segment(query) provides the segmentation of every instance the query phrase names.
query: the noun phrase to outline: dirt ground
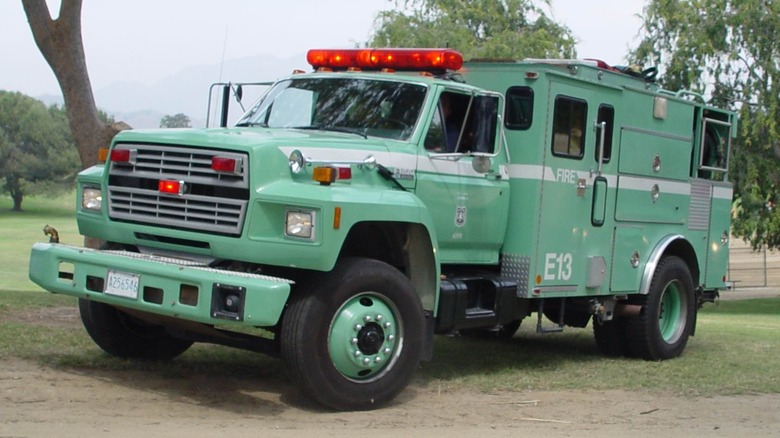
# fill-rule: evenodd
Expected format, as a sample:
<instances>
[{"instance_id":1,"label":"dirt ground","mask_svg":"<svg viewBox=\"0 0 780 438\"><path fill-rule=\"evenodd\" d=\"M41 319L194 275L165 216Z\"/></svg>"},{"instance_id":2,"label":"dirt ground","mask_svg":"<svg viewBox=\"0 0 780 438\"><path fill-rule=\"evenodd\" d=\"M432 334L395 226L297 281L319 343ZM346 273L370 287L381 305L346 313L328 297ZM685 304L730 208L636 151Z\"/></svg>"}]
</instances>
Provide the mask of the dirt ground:
<instances>
[{"instance_id":1,"label":"dirt ground","mask_svg":"<svg viewBox=\"0 0 780 438\"><path fill-rule=\"evenodd\" d=\"M695 397L651 392L597 391L514 392L485 393L447 388L432 388L412 384L389 406L378 411L338 413L322 410L300 394L292 382L231 375L219 378L201 372L186 376L173 376L137 371L103 371L91 373L16 359L0 359L0 438L21 437L206 437L211 436L250 437L349 437L384 436L424 437L524 436L599 437L649 436L678 437L706 436L749 437L780 436L780 394L706 397ZM723 299L780 296L780 290L762 290L738 295L736 290ZM54 324L80 324L74 312L63 311Z\"/></svg>"}]
</instances>

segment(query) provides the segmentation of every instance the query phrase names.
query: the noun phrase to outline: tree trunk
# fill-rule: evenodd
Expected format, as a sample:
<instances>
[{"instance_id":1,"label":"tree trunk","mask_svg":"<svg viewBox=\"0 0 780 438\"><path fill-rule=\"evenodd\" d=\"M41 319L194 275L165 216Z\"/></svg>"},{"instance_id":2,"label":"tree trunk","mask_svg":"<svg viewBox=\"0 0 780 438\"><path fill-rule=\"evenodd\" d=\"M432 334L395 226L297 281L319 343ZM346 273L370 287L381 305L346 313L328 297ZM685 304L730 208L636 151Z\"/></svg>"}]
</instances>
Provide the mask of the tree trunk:
<instances>
[{"instance_id":1,"label":"tree trunk","mask_svg":"<svg viewBox=\"0 0 780 438\"><path fill-rule=\"evenodd\" d=\"M22 207L23 195L20 191L13 191L12 190L11 195L13 202L12 212L13 211L18 212L22 211Z\"/></svg>"},{"instance_id":2,"label":"tree trunk","mask_svg":"<svg viewBox=\"0 0 780 438\"><path fill-rule=\"evenodd\" d=\"M78 151L83 169L98 163L98 150L102 147L108 147L115 134L128 125L121 123L110 125L100 120L94 98L86 65L81 32L81 14L82 0L61 0L59 15L56 21L52 19L45 0L21 0L37 46L52 69L61 88L72 135ZM85 246L95 248L102 246L103 242L85 235Z\"/></svg>"},{"instance_id":3,"label":"tree trunk","mask_svg":"<svg viewBox=\"0 0 780 438\"><path fill-rule=\"evenodd\" d=\"M52 20L45 0L21 0L37 46L52 69L60 85L71 130L81 160L82 168L90 167L98 162L98 148L108 147L113 136L118 132L117 128L100 120L94 98L86 65L81 33L81 24L80 20L82 0L61 0L59 16L56 20Z\"/></svg>"}]
</instances>

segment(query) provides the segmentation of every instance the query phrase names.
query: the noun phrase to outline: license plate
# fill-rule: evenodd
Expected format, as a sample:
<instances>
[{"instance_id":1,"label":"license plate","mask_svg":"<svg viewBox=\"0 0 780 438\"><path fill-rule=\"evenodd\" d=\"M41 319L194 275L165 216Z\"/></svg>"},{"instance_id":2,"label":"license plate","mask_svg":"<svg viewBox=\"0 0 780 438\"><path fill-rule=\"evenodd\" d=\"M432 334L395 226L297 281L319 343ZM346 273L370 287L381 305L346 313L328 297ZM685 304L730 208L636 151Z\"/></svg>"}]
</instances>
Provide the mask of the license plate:
<instances>
[{"instance_id":1,"label":"license plate","mask_svg":"<svg viewBox=\"0 0 780 438\"><path fill-rule=\"evenodd\" d=\"M108 271L105 294L137 299L140 276L136 274L127 273L118 271Z\"/></svg>"}]
</instances>

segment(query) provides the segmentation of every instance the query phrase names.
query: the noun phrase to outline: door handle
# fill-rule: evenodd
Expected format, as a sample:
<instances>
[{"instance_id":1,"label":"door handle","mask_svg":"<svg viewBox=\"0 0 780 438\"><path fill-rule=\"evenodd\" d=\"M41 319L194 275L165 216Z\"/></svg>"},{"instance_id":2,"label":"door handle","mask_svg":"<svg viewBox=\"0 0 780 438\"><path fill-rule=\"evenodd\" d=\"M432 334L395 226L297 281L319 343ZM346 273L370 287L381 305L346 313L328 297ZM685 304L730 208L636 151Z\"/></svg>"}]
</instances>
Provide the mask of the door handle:
<instances>
[{"instance_id":1,"label":"door handle","mask_svg":"<svg viewBox=\"0 0 780 438\"><path fill-rule=\"evenodd\" d=\"M581 197L585 195L585 191L587 187L586 179L584 178L579 178L576 184L576 190L577 196L581 196Z\"/></svg>"}]
</instances>

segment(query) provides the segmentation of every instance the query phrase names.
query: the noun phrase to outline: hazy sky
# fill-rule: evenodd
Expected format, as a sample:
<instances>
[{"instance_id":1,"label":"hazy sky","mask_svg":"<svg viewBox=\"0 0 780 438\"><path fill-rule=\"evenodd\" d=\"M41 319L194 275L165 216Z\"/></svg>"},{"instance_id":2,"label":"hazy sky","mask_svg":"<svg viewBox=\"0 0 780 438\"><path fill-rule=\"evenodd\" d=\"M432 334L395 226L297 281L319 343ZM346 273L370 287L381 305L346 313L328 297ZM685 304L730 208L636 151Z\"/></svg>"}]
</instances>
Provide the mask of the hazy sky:
<instances>
[{"instance_id":1,"label":"hazy sky","mask_svg":"<svg viewBox=\"0 0 780 438\"><path fill-rule=\"evenodd\" d=\"M369 39L377 11L391 9L394 3L387 0L85 0L82 12L82 30L88 66L93 88L98 89L116 81L135 81L149 85L188 66L218 64L222 58L229 59L265 54L286 58L300 56L303 68L306 49L318 47L350 47ZM635 16L641 12L646 0L552 0L554 18L569 27L580 41L578 48L579 58L600 58L612 64L623 64L629 45L634 45L641 21ZM0 89L19 91L30 95L59 94L59 88L53 74L35 45L20 0L0 0L0 26L3 36L0 46ZM57 16L58 0L48 0L53 16Z\"/></svg>"}]
</instances>

